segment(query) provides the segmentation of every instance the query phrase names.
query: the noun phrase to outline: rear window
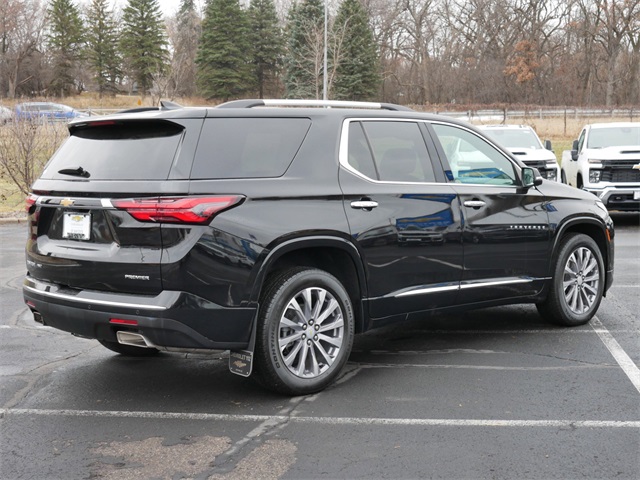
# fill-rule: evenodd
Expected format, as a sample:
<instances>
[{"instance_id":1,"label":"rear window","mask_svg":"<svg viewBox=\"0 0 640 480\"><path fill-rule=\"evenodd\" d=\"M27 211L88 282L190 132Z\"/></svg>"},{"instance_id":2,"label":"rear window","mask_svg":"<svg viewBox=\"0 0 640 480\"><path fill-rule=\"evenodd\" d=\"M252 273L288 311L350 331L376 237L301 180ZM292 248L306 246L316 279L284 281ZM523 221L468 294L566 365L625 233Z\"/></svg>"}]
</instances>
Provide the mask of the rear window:
<instances>
[{"instance_id":1,"label":"rear window","mask_svg":"<svg viewBox=\"0 0 640 480\"><path fill-rule=\"evenodd\" d=\"M170 122L158 121L109 122L94 124L73 129L71 135L51 159L41 177L45 179L73 179L74 175L60 172L71 172L80 168L89 175L90 180L162 180L167 178L182 137L183 127Z\"/></svg>"},{"instance_id":2,"label":"rear window","mask_svg":"<svg viewBox=\"0 0 640 480\"><path fill-rule=\"evenodd\" d=\"M284 174L300 147L311 125L311 121L306 118L212 118L206 119L200 139L191 175L191 179L215 179L238 178L277 177Z\"/></svg>"}]
</instances>

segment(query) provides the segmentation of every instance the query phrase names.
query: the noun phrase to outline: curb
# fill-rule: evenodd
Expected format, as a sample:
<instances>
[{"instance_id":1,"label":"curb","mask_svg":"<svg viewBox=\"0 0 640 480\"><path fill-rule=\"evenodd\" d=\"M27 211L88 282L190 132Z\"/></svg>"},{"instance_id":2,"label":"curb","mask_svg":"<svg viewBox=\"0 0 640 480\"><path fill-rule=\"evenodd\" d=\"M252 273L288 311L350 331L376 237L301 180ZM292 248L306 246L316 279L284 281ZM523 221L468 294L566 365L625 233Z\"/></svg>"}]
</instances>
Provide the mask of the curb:
<instances>
[{"instance_id":1,"label":"curb","mask_svg":"<svg viewBox=\"0 0 640 480\"><path fill-rule=\"evenodd\" d=\"M26 223L27 221L27 217L8 217L4 218L0 218L0 225L5 224L15 224Z\"/></svg>"}]
</instances>

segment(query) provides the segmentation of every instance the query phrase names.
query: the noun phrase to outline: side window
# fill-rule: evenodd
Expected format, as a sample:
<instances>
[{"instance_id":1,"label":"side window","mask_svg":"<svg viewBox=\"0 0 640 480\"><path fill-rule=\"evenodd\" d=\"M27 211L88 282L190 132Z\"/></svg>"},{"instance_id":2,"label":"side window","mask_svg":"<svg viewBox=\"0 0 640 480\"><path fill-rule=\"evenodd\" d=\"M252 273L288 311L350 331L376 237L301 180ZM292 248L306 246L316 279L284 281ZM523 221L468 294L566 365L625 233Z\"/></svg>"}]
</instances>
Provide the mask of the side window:
<instances>
[{"instance_id":1,"label":"side window","mask_svg":"<svg viewBox=\"0 0 640 480\"><path fill-rule=\"evenodd\" d=\"M373 179L379 179L369 145L360 122L352 122L349 127L348 162L350 166L367 177Z\"/></svg>"},{"instance_id":2,"label":"side window","mask_svg":"<svg viewBox=\"0 0 640 480\"><path fill-rule=\"evenodd\" d=\"M382 121L363 121L362 125L373 159L375 168L380 181L399 182L435 182L435 176L423 137L418 124L414 122Z\"/></svg>"},{"instance_id":3,"label":"side window","mask_svg":"<svg viewBox=\"0 0 640 480\"><path fill-rule=\"evenodd\" d=\"M579 153L582 149L583 148L586 134L586 130L582 130L578 140L578 151Z\"/></svg>"},{"instance_id":4,"label":"side window","mask_svg":"<svg viewBox=\"0 0 640 480\"><path fill-rule=\"evenodd\" d=\"M446 155L452 172L453 180L458 183L505 185L514 185L518 183L514 167L511 161L500 152L482 138L467 130L449 125L441 124L433 124L433 128Z\"/></svg>"},{"instance_id":5,"label":"side window","mask_svg":"<svg viewBox=\"0 0 640 480\"><path fill-rule=\"evenodd\" d=\"M209 118L205 122L197 149L191 175L192 179L237 178L277 177L284 174L300 147L312 123L306 118Z\"/></svg>"}]
</instances>

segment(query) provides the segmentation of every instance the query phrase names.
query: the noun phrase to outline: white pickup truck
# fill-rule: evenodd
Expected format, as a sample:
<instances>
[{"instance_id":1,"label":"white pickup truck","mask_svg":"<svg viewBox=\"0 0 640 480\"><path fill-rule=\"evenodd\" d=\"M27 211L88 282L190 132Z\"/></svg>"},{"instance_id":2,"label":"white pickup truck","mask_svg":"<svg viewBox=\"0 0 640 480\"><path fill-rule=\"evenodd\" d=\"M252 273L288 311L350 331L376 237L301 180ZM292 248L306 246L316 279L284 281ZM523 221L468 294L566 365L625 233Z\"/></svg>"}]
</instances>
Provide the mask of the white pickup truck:
<instances>
[{"instance_id":1,"label":"white pickup truck","mask_svg":"<svg viewBox=\"0 0 640 480\"><path fill-rule=\"evenodd\" d=\"M574 141L572 150L562 152L561 175L562 182L588 191L598 196L609 210L628 211L640 211L640 123L633 122L607 123L585 125L576 141Z\"/></svg>"},{"instance_id":2,"label":"white pickup truck","mask_svg":"<svg viewBox=\"0 0 640 480\"><path fill-rule=\"evenodd\" d=\"M550 140L546 140L544 145L534 130L530 126L524 125L502 125L483 125L478 127L485 132L527 165L531 167L537 168L542 177L548 180L560 181L559 173L560 169L555 155L552 149Z\"/></svg>"}]
</instances>

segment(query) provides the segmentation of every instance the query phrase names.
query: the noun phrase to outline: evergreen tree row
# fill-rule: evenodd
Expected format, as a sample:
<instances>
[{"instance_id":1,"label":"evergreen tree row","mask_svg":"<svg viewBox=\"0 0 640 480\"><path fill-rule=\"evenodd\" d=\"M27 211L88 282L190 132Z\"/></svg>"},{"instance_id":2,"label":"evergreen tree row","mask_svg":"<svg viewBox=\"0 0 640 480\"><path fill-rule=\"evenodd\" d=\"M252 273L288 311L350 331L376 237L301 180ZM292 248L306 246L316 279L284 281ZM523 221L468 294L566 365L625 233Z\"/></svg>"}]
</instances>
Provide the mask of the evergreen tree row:
<instances>
[{"instance_id":1,"label":"evergreen tree row","mask_svg":"<svg viewBox=\"0 0 640 480\"><path fill-rule=\"evenodd\" d=\"M323 0L299 0L293 3L284 27L279 22L273 0L252 0L246 9L238 0L207 0L202 17L197 12L194 0L181 0L177 14L165 24L157 0L128 0L120 17L109 8L110 0L92 0L83 14L73 0L49 0L47 45L50 56L52 77L47 92L61 97L84 89L89 81L101 95L136 88L143 96L155 89L168 96L199 95L209 99L225 100L244 97L286 96L292 98L323 98L325 34ZM329 24L327 46L328 58L327 81L329 97L335 99L364 100L376 97L380 82L378 55L367 13L360 0L343 0Z\"/></svg>"}]
</instances>

